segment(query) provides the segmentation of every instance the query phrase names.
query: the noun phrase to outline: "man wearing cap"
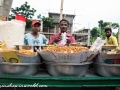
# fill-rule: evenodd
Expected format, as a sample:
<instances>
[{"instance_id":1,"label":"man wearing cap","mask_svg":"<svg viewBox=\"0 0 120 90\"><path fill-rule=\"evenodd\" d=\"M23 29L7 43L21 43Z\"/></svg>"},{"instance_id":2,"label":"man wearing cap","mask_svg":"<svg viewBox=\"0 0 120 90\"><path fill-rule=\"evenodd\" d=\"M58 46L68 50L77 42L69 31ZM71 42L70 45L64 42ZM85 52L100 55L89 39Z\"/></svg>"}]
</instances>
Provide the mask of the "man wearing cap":
<instances>
[{"instance_id":1,"label":"man wearing cap","mask_svg":"<svg viewBox=\"0 0 120 90\"><path fill-rule=\"evenodd\" d=\"M46 37L42 34L40 34L38 33L40 29L41 23L37 20L33 20L32 23L32 33L29 33L25 34L24 39L24 45L30 45L35 46L39 46L43 44L46 44L47 42L47 41Z\"/></svg>"}]
</instances>

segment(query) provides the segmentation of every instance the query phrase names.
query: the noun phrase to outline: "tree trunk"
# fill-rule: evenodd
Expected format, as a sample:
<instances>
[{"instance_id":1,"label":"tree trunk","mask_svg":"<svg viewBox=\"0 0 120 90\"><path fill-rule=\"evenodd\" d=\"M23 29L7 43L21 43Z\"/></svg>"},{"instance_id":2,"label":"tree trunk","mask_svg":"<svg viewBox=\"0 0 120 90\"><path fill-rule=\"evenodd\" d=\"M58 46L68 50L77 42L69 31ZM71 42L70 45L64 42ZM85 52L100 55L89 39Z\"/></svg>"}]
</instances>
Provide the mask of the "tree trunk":
<instances>
[{"instance_id":1,"label":"tree trunk","mask_svg":"<svg viewBox=\"0 0 120 90\"><path fill-rule=\"evenodd\" d=\"M0 0L1 1L3 1L3 5L1 6L0 7L0 16L8 17L9 15L12 4L13 0Z\"/></svg>"}]
</instances>

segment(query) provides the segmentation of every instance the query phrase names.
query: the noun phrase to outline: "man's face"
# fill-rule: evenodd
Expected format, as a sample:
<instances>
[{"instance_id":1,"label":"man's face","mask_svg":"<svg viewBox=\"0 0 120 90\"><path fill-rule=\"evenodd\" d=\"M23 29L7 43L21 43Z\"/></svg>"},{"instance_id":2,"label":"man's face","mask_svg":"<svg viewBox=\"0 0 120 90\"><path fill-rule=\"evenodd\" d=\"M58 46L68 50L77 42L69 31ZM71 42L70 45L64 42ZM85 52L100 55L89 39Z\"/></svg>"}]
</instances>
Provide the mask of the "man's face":
<instances>
[{"instance_id":1,"label":"man's face","mask_svg":"<svg viewBox=\"0 0 120 90\"><path fill-rule=\"evenodd\" d=\"M110 31L106 31L106 37L110 37L111 36L111 32Z\"/></svg>"},{"instance_id":2,"label":"man's face","mask_svg":"<svg viewBox=\"0 0 120 90\"><path fill-rule=\"evenodd\" d=\"M40 24L36 23L37 24L32 25L32 31L35 33L39 32L40 28Z\"/></svg>"},{"instance_id":3,"label":"man's face","mask_svg":"<svg viewBox=\"0 0 120 90\"><path fill-rule=\"evenodd\" d=\"M66 32L69 26L67 22L66 21L62 21L59 26L61 31L62 32Z\"/></svg>"}]
</instances>

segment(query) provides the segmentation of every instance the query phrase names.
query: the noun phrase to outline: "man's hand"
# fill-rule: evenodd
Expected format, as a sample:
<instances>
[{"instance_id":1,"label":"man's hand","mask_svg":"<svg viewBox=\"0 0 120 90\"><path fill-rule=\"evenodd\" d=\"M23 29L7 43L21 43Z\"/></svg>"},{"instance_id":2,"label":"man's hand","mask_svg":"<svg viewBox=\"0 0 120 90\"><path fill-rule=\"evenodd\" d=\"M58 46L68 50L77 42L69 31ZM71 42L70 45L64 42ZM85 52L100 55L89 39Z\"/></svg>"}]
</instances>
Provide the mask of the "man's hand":
<instances>
[{"instance_id":1,"label":"man's hand","mask_svg":"<svg viewBox=\"0 0 120 90\"><path fill-rule=\"evenodd\" d=\"M71 42L70 38L69 40L68 38L66 43L68 46Z\"/></svg>"},{"instance_id":2,"label":"man's hand","mask_svg":"<svg viewBox=\"0 0 120 90\"><path fill-rule=\"evenodd\" d=\"M57 36L59 37L55 38L53 42L57 43L57 42L62 40L62 36Z\"/></svg>"}]
</instances>

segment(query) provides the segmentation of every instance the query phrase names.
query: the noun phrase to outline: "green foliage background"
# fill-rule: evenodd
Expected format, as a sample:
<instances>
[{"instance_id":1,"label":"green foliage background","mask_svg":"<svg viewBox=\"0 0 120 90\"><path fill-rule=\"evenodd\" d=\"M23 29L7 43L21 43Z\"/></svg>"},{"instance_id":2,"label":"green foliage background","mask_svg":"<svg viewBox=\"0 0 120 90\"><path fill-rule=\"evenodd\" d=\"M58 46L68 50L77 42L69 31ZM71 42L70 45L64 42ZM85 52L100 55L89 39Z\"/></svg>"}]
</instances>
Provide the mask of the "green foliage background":
<instances>
[{"instance_id":1,"label":"green foliage background","mask_svg":"<svg viewBox=\"0 0 120 90\"><path fill-rule=\"evenodd\" d=\"M112 29L116 29L119 28L119 24L117 23L108 22L103 22L105 21L102 20L98 21L98 27L93 27L91 31L90 32L90 43L92 44L99 35L102 39L106 39L105 30L104 32L105 28L109 27L109 28L112 27ZM116 33L112 32L113 36L118 37L118 33ZM112 24L110 27L110 23Z\"/></svg>"},{"instance_id":2,"label":"green foliage background","mask_svg":"<svg viewBox=\"0 0 120 90\"><path fill-rule=\"evenodd\" d=\"M37 13L37 10L33 8L31 8L31 6L27 3L29 2L25 2L24 4L19 7L11 8L11 10L12 14L8 16L11 17L13 19L15 19L15 15L18 14L20 14L26 17L26 28L30 28L31 26L32 21L33 17L35 14L36 11ZM54 28L54 23L53 25L54 19L52 18L43 16L42 18L40 13L37 17L39 19L37 20L42 20L43 22L43 27L45 27L50 28L48 29Z\"/></svg>"}]
</instances>

